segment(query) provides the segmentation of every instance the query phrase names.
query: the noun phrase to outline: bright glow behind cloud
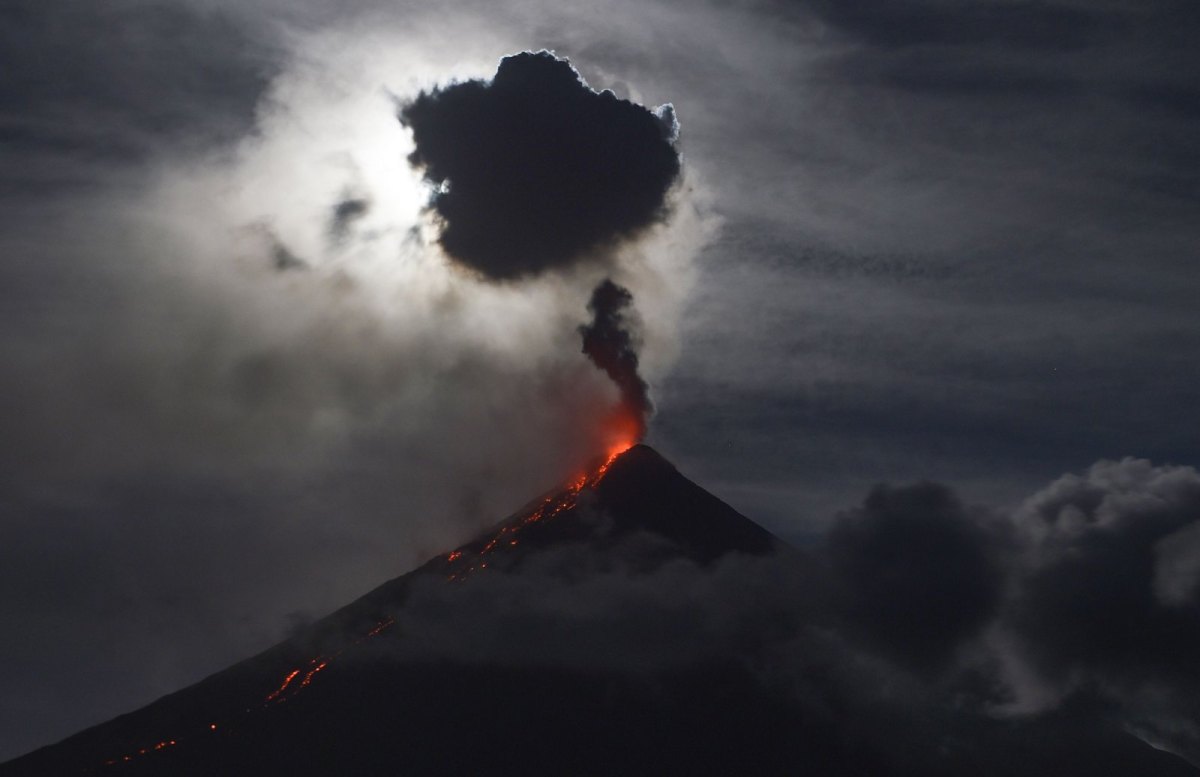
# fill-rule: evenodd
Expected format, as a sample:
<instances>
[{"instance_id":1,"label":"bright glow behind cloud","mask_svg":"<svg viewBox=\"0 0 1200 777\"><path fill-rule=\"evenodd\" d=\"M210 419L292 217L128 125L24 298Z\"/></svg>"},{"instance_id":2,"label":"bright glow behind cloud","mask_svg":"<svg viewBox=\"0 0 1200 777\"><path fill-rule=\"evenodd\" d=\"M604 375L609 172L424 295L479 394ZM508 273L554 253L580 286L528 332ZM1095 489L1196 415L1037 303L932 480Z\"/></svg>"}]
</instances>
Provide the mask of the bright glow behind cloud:
<instances>
[{"instance_id":1,"label":"bright glow behind cloud","mask_svg":"<svg viewBox=\"0 0 1200 777\"><path fill-rule=\"evenodd\" d=\"M124 344L130 361L146 360L170 387L164 412L196 426L195 432L174 435L166 442L188 460L197 450L222 469L241 461L318 462L338 449L382 436L451 461L477 460L479 466L519 469L541 487L604 446L600 428L615 391L579 351L576 326L586 318L587 297L600 278L611 275L634 291L641 320L645 373L652 382L665 374L678 353L677 326L693 280L690 262L715 229L693 177L674 194L674 216L609 258L514 283L493 284L471 277L444 257L425 207L430 192L407 161L413 141L397 119L397 102L450 80L489 76L514 44L484 32L452 51L418 36L351 29L291 37L292 55L259 104L255 131L232 148L198 159L165 159L148 189L125 206L116 218L139 245L127 258L148 281L126 314L139 334ZM537 453L537 466L474 441L493 436ZM497 470L497 479L524 489L511 473ZM340 223L335 213L345 202L355 206Z\"/></svg>"}]
</instances>

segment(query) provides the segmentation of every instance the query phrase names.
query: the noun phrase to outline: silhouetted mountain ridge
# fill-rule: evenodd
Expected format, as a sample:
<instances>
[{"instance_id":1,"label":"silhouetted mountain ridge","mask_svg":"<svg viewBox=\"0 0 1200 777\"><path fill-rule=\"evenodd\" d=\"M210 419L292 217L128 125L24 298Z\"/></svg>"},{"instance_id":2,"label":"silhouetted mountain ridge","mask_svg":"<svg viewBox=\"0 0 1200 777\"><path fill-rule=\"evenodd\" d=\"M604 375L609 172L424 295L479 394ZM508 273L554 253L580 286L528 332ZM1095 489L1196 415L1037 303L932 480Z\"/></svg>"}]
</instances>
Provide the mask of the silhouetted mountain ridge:
<instances>
[{"instance_id":1,"label":"silhouetted mountain ridge","mask_svg":"<svg viewBox=\"0 0 1200 777\"><path fill-rule=\"evenodd\" d=\"M466 544L366 594L275 647L142 708L1 766L0 775L364 775L585 775L740 774L905 775L1128 774L1195 775L1195 770L1115 729L1089 710L1031 722L996 722L965 713L932 724L942 742L927 742L929 723L846 706L820 661L781 671L774 662L804 664L821 643L797 638L807 626L797 602L814 583L802 573L806 558L689 480L653 450L640 444L534 501ZM876 744L863 730L892 726L899 730L900 751Z\"/></svg>"}]
</instances>

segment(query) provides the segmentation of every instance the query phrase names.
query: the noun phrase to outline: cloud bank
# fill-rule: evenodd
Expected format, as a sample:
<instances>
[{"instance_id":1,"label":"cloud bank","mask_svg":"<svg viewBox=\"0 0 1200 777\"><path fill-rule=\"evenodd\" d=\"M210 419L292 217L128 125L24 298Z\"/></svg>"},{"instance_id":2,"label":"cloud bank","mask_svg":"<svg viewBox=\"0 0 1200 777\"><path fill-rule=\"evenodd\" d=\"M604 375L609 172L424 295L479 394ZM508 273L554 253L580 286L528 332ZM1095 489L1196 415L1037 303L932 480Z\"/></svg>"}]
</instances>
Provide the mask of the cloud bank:
<instances>
[{"instance_id":1,"label":"cloud bank","mask_svg":"<svg viewBox=\"0 0 1200 777\"><path fill-rule=\"evenodd\" d=\"M567 669L632 675L652 684L655 675L736 664L757 677L765 691L805 710L792 736L803 740L826 726L855 752L875 754L897 774L1042 773L1067 756L1072 775L1104 766L1079 748L1114 754L1107 744L1129 735L1200 765L1200 678L1194 658L1200 648L1200 589L1194 571L1200 563L1200 473L1189 467L1157 467L1141 459L1099 462L1082 475L1066 475L1040 490L1011 513L966 506L951 489L936 483L875 487L856 508L842 512L819 543L760 556L729 553L706 565L687 560L669 539L644 531L605 539L612 528L601 512L579 516L601 540L558 545L509 568L502 558L470 585L448 586L437 576L418 581L397 617L400 628L386 652L403 662L447 660L481 666ZM1005 743L1006 730L1023 741Z\"/></svg>"}]
</instances>

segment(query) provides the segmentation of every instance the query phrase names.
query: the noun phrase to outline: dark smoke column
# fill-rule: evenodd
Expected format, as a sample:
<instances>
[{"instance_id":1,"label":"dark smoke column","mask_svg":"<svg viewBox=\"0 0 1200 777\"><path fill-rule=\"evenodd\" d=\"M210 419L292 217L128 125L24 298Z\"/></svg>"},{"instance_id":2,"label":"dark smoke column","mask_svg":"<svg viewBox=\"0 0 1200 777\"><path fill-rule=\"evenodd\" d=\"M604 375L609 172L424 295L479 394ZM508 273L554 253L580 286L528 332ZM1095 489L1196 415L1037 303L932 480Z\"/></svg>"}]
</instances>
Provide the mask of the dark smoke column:
<instances>
[{"instance_id":1,"label":"dark smoke column","mask_svg":"<svg viewBox=\"0 0 1200 777\"><path fill-rule=\"evenodd\" d=\"M653 408L648 392L648 386L637 371L639 363L632 336L628 330L624 312L632 303L632 295L628 290L606 278L594 289L588 308L593 314L592 323L579 327L582 338L582 351L617 384L621 399L616 424L621 427L628 426L634 443L644 437L648 420Z\"/></svg>"},{"instance_id":2,"label":"dark smoke column","mask_svg":"<svg viewBox=\"0 0 1200 777\"><path fill-rule=\"evenodd\" d=\"M428 205L441 227L439 242L448 258L485 281L511 282L585 262L612 263L619 245L633 241L669 215L668 193L679 178L678 124L670 104L652 110L604 91L593 91L568 61L546 51L521 53L502 59L492 80L463 81L423 92L400 109L399 120L412 131L415 148L408 159L436 189ZM618 385L621 403L605 426L616 443L631 444L643 438L652 408L626 320L633 294L607 279L594 289L589 306L594 320L581 328L584 353Z\"/></svg>"}]
</instances>

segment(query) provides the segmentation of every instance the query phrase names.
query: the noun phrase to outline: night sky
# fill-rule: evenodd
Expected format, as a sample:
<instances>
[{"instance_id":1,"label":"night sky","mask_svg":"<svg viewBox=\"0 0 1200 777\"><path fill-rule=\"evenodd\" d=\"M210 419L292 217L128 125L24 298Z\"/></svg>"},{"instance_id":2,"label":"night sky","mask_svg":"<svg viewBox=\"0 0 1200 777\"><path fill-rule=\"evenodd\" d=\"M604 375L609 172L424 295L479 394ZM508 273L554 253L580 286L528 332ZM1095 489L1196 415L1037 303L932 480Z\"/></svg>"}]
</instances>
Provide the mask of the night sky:
<instances>
[{"instance_id":1,"label":"night sky","mask_svg":"<svg viewBox=\"0 0 1200 777\"><path fill-rule=\"evenodd\" d=\"M690 478L819 560L846 639L917 689L969 654L991 663L1006 716L1051 710L1084 686L1142 739L1200 761L1200 648L1200 315L1200 53L1200 7L1193 2L958 0L541 3L230 0L6 0L0 17L0 761L147 703L266 647L378 584L471 537L579 468L609 443L614 404L650 417L646 440ZM737 567L684 587L770 598L774 579L736 585ZM879 616L937 599L914 620Z\"/></svg>"}]
</instances>

